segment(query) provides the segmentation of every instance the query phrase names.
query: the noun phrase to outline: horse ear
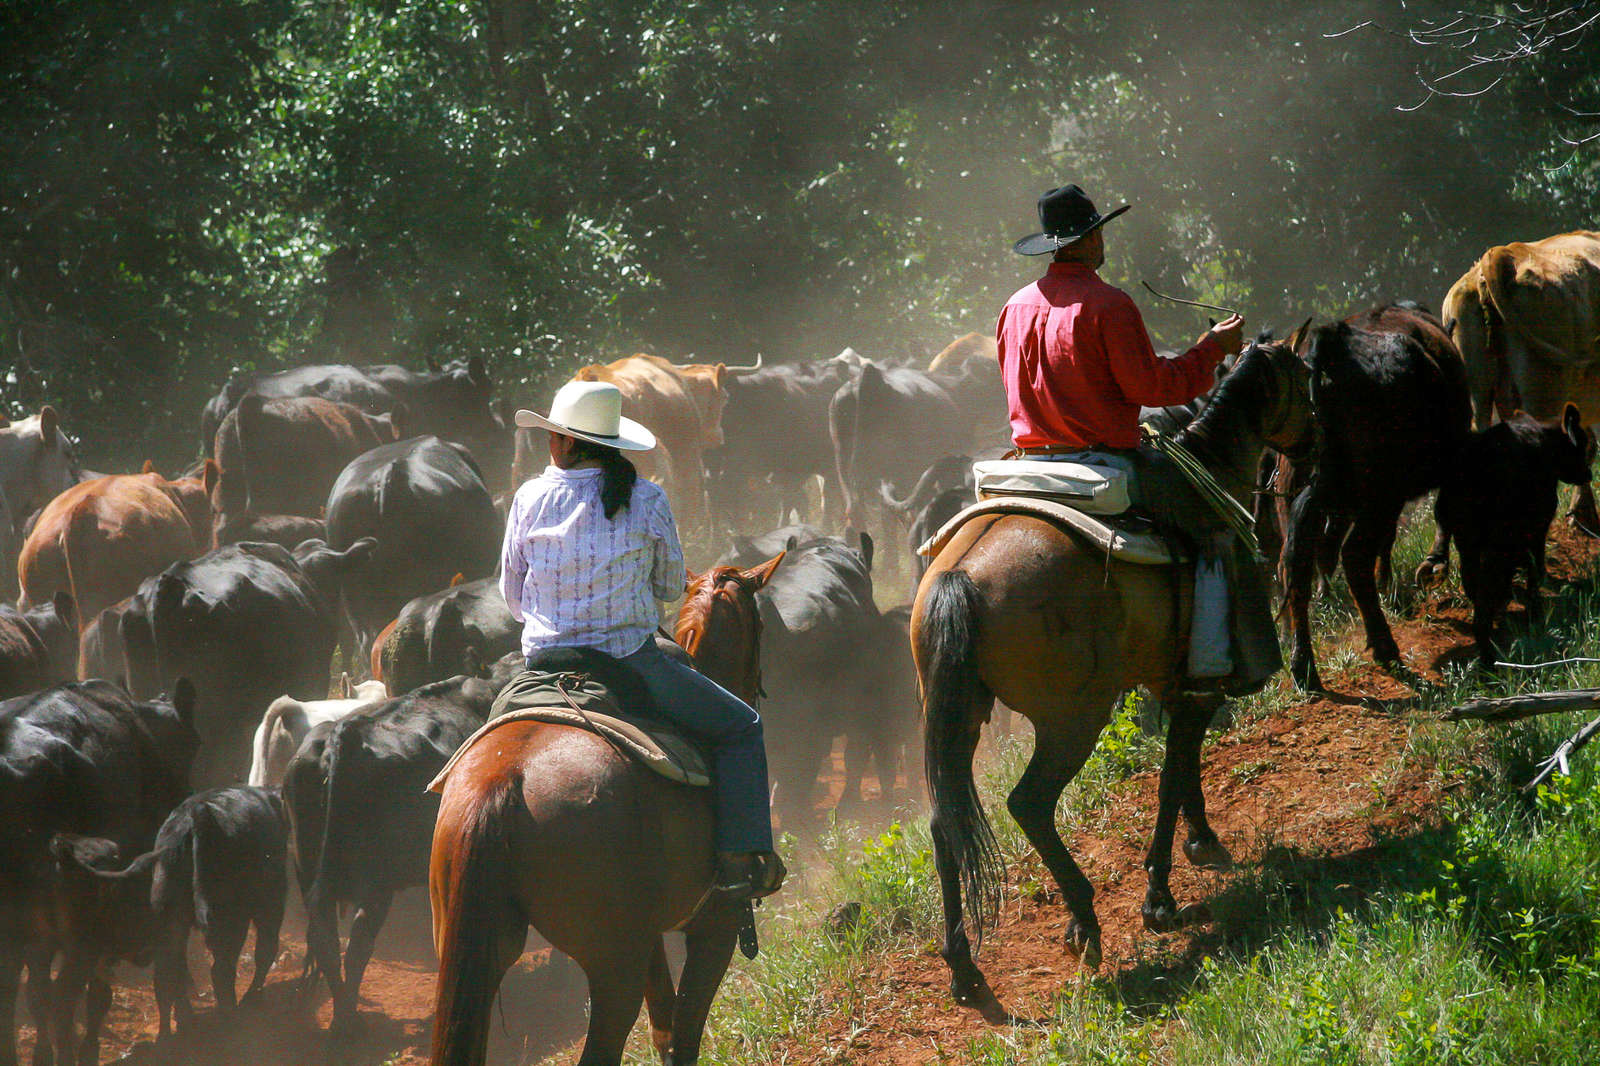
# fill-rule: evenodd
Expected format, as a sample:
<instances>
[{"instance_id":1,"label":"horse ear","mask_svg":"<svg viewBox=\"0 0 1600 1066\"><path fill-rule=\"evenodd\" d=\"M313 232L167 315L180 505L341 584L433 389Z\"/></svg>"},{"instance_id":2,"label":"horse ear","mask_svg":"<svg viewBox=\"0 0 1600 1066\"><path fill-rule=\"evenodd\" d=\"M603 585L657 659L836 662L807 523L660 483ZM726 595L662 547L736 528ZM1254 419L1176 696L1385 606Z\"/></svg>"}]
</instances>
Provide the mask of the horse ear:
<instances>
[{"instance_id":1,"label":"horse ear","mask_svg":"<svg viewBox=\"0 0 1600 1066\"><path fill-rule=\"evenodd\" d=\"M458 571L451 579L449 587L454 588L463 583L464 579L464 573Z\"/></svg>"},{"instance_id":2,"label":"horse ear","mask_svg":"<svg viewBox=\"0 0 1600 1066\"><path fill-rule=\"evenodd\" d=\"M1297 353L1302 350L1313 318L1309 317L1299 327L1292 332L1288 340L1291 350Z\"/></svg>"},{"instance_id":3,"label":"horse ear","mask_svg":"<svg viewBox=\"0 0 1600 1066\"><path fill-rule=\"evenodd\" d=\"M1566 435L1581 447L1586 444L1580 410L1576 404L1569 402L1564 407L1562 419L1562 425Z\"/></svg>"},{"instance_id":4,"label":"horse ear","mask_svg":"<svg viewBox=\"0 0 1600 1066\"><path fill-rule=\"evenodd\" d=\"M697 574L687 567L685 569L685 592L696 583L700 581L703 574Z\"/></svg>"},{"instance_id":5,"label":"horse ear","mask_svg":"<svg viewBox=\"0 0 1600 1066\"><path fill-rule=\"evenodd\" d=\"M54 444L59 425L59 419L56 411L51 405L44 405L41 409L39 419L39 426L41 437L47 445Z\"/></svg>"},{"instance_id":6,"label":"horse ear","mask_svg":"<svg viewBox=\"0 0 1600 1066\"><path fill-rule=\"evenodd\" d=\"M755 567L741 571L741 577L758 589L764 587L777 569L788 552L784 551L767 561Z\"/></svg>"}]
</instances>

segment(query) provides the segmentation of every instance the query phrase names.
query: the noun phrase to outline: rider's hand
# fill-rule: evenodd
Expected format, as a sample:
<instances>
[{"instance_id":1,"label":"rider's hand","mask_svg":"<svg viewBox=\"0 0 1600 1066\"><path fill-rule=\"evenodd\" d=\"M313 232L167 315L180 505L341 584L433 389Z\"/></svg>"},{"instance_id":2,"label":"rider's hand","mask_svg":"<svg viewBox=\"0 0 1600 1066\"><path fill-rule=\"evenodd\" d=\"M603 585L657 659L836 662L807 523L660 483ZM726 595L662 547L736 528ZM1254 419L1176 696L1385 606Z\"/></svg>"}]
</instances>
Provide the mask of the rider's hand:
<instances>
[{"instance_id":1,"label":"rider's hand","mask_svg":"<svg viewBox=\"0 0 1600 1066\"><path fill-rule=\"evenodd\" d=\"M1211 327L1210 334L1216 340L1225 356L1237 355L1242 348L1242 316L1235 314Z\"/></svg>"}]
</instances>

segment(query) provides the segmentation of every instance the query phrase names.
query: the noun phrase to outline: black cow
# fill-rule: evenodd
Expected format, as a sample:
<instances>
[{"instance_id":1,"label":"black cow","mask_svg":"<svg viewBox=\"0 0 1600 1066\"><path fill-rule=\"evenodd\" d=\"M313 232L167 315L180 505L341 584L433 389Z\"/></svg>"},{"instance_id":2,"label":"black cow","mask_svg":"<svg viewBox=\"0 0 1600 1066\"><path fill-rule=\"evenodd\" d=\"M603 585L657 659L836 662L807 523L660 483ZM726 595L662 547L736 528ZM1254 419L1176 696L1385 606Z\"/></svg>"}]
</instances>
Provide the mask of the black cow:
<instances>
[{"instance_id":1,"label":"black cow","mask_svg":"<svg viewBox=\"0 0 1600 1066\"><path fill-rule=\"evenodd\" d=\"M413 599L402 609L381 651L382 675L391 692L401 694L454 675L479 673L479 669L519 649L522 626L510 614L495 578L491 577L461 584Z\"/></svg>"},{"instance_id":2,"label":"black cow","mask_svg":"<svg viewBox=\"0 0 1600 1066\"><path fill-rule=\"evenodd\" d=\"M1312 579L1317 558L1339 553L1347 581L1365 624L1367 646L1378 663L1399 664L1400 653L1379 602L1376 576L1378 561L1388 556L1404 504L1439 486L1454 466L1470 431L1471 412L1461 355L1436 321L1420 311L1389 306L1312 331L1309 348L1310 384L1316 420L1314 470L1292 508L1285 550L1287 597L1293 635L1291 674L1298 686L1315 690L1321 687L1312 649L1309 616Z\"/></svg>"},{"instance_id":3,"label":"black cow","mask_svg":"<svg viewBox=\"0 0 1600 1066\"><path fill-rule=\"evenodd\" d=\"M121 688L103 680L68 684L0 703L0 1027L0 1064L15 1066L15 1002L22 966L28 966L30 1008L42 1031L35 1062L49 1062L51 1043L64 1062L78 1060L70 1044L74 1008L93 967L80 955L66 960L53 983L50 978L54 957L71 946L57 906L58 876L49 843L58 832L105 837L128 855L147 850L164 818L188 793L190 768L200 741L193 728L194 688L180 678L171 700L135 701ZM97 984L96 1003L109 1001L109 989Z\"/></svg>"},{"instance_id":4,"label":"black cow","mask_svg":"<svg viewBox=\"0 0 1600 1066\"><path fill-rule=\"evenodd\" d=\"M1513 573L1522 567L1527 577L1524 601L1534 625L1543 619L1543 607L1539 589L1545 570L1545 546L1549 527L1556 513L1558 483L1588 485L1593 446L1576 405L1567 404L1560 423L1540 423L1523 413L1472 434L1440 489L1434 512L1443 537L1454 540L1460 556L1462 587L1474 605L1473 625L1481 667L1493 668L1496 658L1494 628L1512 595Z\"/></svg>"},{"instance_id":5,"label":"black cow","mask_svg":"<svg viewBox=\"0 0 1600 1066\"><path fill-rule=\"evenodd\" d=\"M854 367L835 360L773 365L725 378L724 385L728 398L722 414L723 444L704 453L714 519L737 528L744 527L764 509L776 510L780 523L791 512L808 518L809 502L804 486L813 476L824 478L824 509L829 519L837 523L843 515L832 444L826 430L829 405L833 394L856 373Z\"/></svg>"},{"instance_id":6,"label":"black cow","mask_svg":"<svg viewBox=\"0 0 1600 1066\"><path fill-rule=\"evenodd\" d=\"M828 424L845 506L846 525L870 528L881 534L887 530L889 522L867 519L866 511L880 509L879 484L888 483L897 494L909 491L923 472L929 457L966 453L972 445L974 426L970 418L964 415L947 388L923 370L867 361L855 378L841 386L830 402Z\"/></svg>"},{"instance_id":7,"label":"black cow","mask_svg":"<svg viewBox=\"0 0 1600 1066\"><path fill-rule=\"evenodd\" d=\"M118 848L108 839L57 836L54 849L63 878L63 893L76 951L93 956L95 964L117 960L153 965L160 1038L187 1031L192 1021L187 947L192 931L199 930L212 957L212 988L219 1011L229 1013L237 1006L236 976L239 958L252 923L256 934L255 963L246 1001L259 992L276 957L287 891L287 820L277 792L245 786L207 791L184 800L164 822L151 849L120 868ZM88 1017L85 1024L92 1038L99 1028L99 1018Z\"/></svg>"},{"instance_id":8,"label":"black cow","mask_svg":"<svg viewBox=\"0 0 1600 1066\"><path fill-rule=\"evenodd\" d=\"M905 498L896 498L887 485L880 486L884 505L908 523L910 552L914 575L919 581L930 561L916 554L916 549L965 507L975 502L973 463L969 456L942 457L928 467Z\"/></svg>"},{"instance_id":9,"label":"black cow","mask_svg":"<svg viewBox=\"0 0 1600 1066\"><path fill-rule=\"evenodd\" d=\"M202 441L207 455L212 455L216 436L223 420L248 392L269 400L298 397L317 397L352 405L374 415L405 408L408 432L431 434L466 445L498 471L509 459L509 433L492 403L494 384L482 359L474 357L416 371L392 364L357 366L342 364L309 365L266 375L235 377L205 405L201 418Z\"/></svg>"},{"instance_id":10,"label":"black cow","mask_svg":"<svg viewBox=\"0 0 1600 1066\"><path fill-rule=\"evenodd\" d=\"M771 768L786 826L809 821L811 792L821 763L836 736L845 735L859 745L870 746L879 710L870 691L875 685L878 666L864 649L877 646L882 635L881 620L873 598L870 537L863 536L861 551L832 536L792 545L782 566L757 596L763 623L761 642L762 684L767 696L761 707Z\"/></svg>"},{"instance_id":11,"label":"black cow","mask_svg":"<svg viewBox=\"0 0 1600 1066\"><path fill-rule=\"evenodd\" d=\"M147 579L122 611L118 626L131 691L142 695L156 692L177 675L191 678L198 693L197 723L204 745L195 778L213 785L242 779L250 763L250 740L263 708L284 692L306 699L325 696L337 629L337 606L341 585L371 561L377 545L368 537L340 552L311 540L292 553L277 545L249 542L220 548Z\"/></svg>"},{"instance_id":12,"label":"black cow","mask_svg":"<svg viewBox=\"0 0 1600 1066\"><path fill-rule=\"evenodd\" d=\"M745 568L754 567L781 552L791 550L797 546L828 537L828 533L820 528L799 522L756 536L732 535L728 549L717 561L716 565L729 565ZM861 549L867 553L869 569L872 543L869 537Z\"/></svg>"},{"instance_id":13,"label":"black cow","mask_svg":"<svg viewBox=\"0 0 1600 1066\"><path fill-rule=\"evenodd\" d=\"M73 600L69 593L57 592L52 602L20 611L9 605L0 605L0 699L21 695L75 679L77 663L77 618Z\"/></svg>"},{"instance_id":14,"label":"black cow","mask_svg":"<svg viewBox=\"0 0 1600 1066\"><path fill-rule=\"evenodd\" d=\"M220 516L248 510L293 515L314 515L324 505L329 487L349 462L369 449L403 438L404 413L369 414L357 406L310 395L268 400L256 392L248 392L219 425L213 454L222 470L212 508Z\"/></svg>"},{"instance_id":15,"label":"black cow","mask_svg":"<svg viewBox=\"0 0 1600 1066\"><path fill-rule=\"evenodd\" d=\"M356 635L358 661L368 663L372 639L411 599L448 586L458 572L469 580L493 574L498 561L503 526L477 464L466 449L433 436L422 436L374 448L348 464L329 492L326 515L330 544L343 549L363 537L376 537L380 545L373 562L345 587L345 601Z\"/></svg>"},{"instance_id":16,"label":"black cow","mask_svg":"<svg viewBox=\"0 0 1600 1066\"><path fill-rule=\"evenodd\" d=\"M308 540L326 540L326 522L321 519L292 514L264 514L251 511L243 511L217 515L215 526L217 547L249 541L272 543L291 550Z\"/></svg>"},{"instance_id":17,"label":"black cow","mask_svg":"<svg viewBox=\"0 0 1600 1066\"><path fill-rule=\"evenodd\" d=\"M426 882L432 830L439 804L439 796L424 789L456 749L483 723L498 691L524 666L519 652L497 662L490 679L458 676L357 711L338 721L319 724L308 734L285 773L283 793L291 824L293 856L308 915L307 942L311 960L328 980L334 999L333 1029L340 1032L356 1025L360 981L396 892ZM339 951L337 911L346 904L354 911L342 965Z\"/></svg>"}]
</instances>

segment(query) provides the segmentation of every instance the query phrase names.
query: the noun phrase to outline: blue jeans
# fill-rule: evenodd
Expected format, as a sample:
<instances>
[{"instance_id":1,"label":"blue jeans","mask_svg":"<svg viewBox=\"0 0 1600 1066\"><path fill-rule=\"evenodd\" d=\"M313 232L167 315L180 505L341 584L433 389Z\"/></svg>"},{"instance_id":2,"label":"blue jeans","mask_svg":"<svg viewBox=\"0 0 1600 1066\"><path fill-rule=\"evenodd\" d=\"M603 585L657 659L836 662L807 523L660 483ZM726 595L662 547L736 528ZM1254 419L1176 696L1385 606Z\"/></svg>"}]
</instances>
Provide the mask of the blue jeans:
<instances>
[{"instance_id":1,"label":"blue jeans","mask_svg":"<svg viewBox=\"0 0 1600 1066\"><path fill-rule=\"evenodd\" d=\"M657 705L657 713L705 749L711 760L716 812L716 847L723 852L767 851L773 849L767 764L761 719L754 709L709 678L663 654L650 639L638 650L620 659L639 674Z\"/></svg>"}]
</instances>

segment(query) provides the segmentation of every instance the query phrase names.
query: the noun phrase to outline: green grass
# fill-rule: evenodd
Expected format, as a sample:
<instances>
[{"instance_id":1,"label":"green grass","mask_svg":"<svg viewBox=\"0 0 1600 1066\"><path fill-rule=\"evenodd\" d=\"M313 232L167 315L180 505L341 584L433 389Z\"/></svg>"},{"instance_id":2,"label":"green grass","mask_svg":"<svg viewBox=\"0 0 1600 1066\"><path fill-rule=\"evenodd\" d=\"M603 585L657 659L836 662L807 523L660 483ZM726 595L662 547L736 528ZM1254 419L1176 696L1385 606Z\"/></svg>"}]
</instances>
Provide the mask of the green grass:
<instances>
[{"instance_id":1,"label":"green grass","mask_svg":"<svg viewBox=\"0 0 1600 1066\"><path fill-rule=\"evenodd\" d=\"M1503 726L1442 723L1436 713L1476 695L1600 686L1600 665L1579 662L1487 679L1469 665L1452 666L1405 708L1411 738L1400 760L1374 773L1372 814L1382 813L1389 785L1408 767L1422 766L1450 798L1436 821L1351 855L1330 855L1291 839L1278 842L1208 899L1214 921L1182 951L1151 940L1131 966L1059 989L1044 1026L989 1030L952 1048L929 1043L924 1061L1011 1066L1076 1063L1292 1064L1574 1064L1600 1061L1600 748L1575 756L1571 772L1529 797L1519 791L1539 761L1583 721L1571 714ZM786 1047L839 1064L866 1061L851 1039L892 1023L906 1010L906 990L886 987L881 974L898 959L929 957L942 933L926 821L912 816L877 834L838 824L802 856L809 896L762 911L763 955L753 965L737 959L714 1009L704 1063L783 1062ZM1115 831L1114 787L1130 775L1158 767L1162 745L1139 730L1137 700L1119 706L1094 758L1069 788L1058 814L1063 825ZM1029 755L1027 738L995 740L979 782L1012 877L1003 908L1048 887L1003 802ZM1505 657L1522 663L1600 654L1600 606L1591 580L1556 589L1545 632L1514 634ZM1319 608L1320 649L1327 677L1337 668L1326 637L1359 627L1352 608L1336 596ZM1431 523L1412 520L1396 542L1395 572L1408 580L1431 540ZM1289 707L1297 697L1284 684L1233 706L1236 728ZM830 929L826 916L846 901L860 904L860 920L845 930ZM652 1061L642 1032L632 1041L630 1063ZM1241 782L1271 768L1241 765L1232 772ZM1404 588L1390 609L1410 603Z\"/></svg>"}]
</instances>

